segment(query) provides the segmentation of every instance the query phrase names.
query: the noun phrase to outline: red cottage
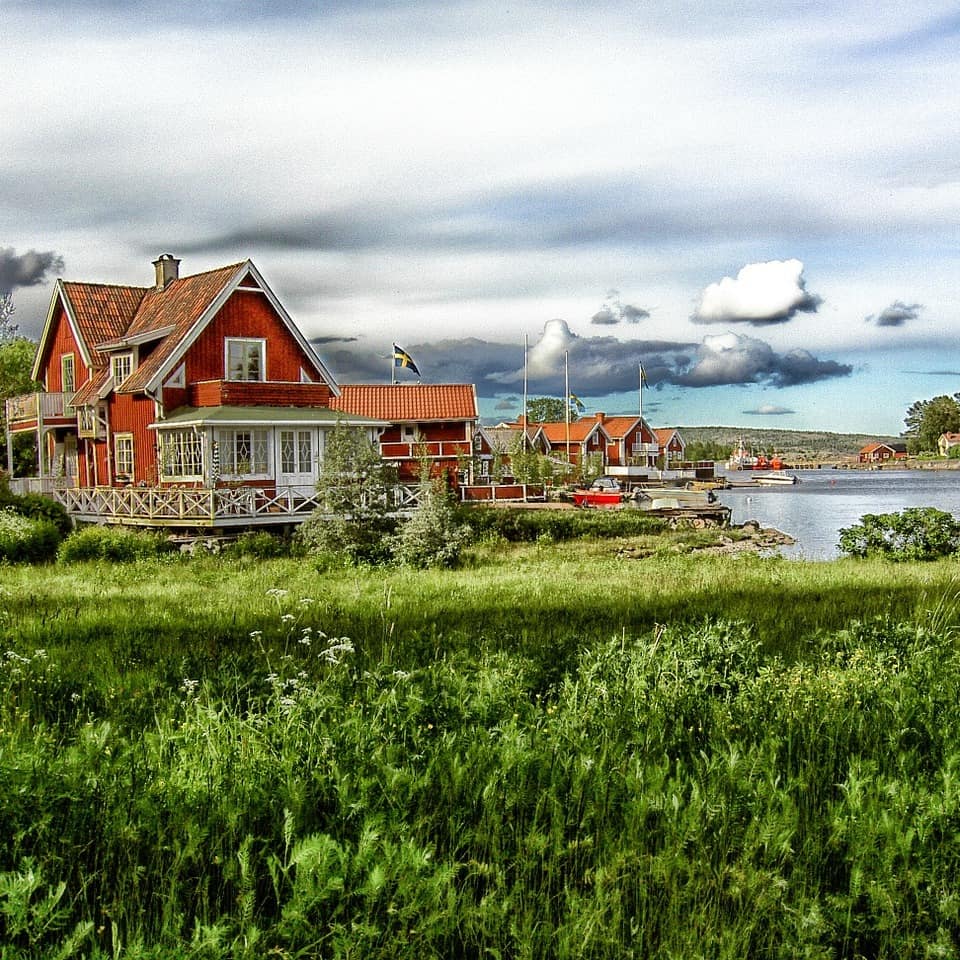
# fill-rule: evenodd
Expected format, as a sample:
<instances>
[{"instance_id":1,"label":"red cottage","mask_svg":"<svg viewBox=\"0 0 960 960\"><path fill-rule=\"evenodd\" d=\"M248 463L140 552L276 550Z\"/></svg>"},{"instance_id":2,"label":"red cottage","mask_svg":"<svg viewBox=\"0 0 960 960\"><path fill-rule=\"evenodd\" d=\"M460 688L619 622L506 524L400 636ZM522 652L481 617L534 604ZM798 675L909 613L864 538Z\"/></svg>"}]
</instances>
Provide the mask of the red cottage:
<instances>
[{"instance_id":1,"label":"red cottage","mask_svg":"<svg viewBox=\"0 0 960 960\"><path fill-rule=\"evenodd\" d=\"M341 389L250 260L187 277L179 277L179 261L166 253L155 262L155 285L139 287L57 281L38 348L33 374L45 391L7 401L8 433L35 431L40 449L39 487L62 500L74 516L101 521L174 526L233 526L290 521L311 511L326 432L340 422L365 426L374 440L386 423L331 408Z\"/></svg>"},{"instance_id":2,"label":"red cottage","mask_svg":"<svg viewBox=\"0 0 960 960\"><path fill-rule=\"evenodd\" d=\"M340 394L331 401L332 408L343 413L390 423L380 436L380 452L383 459L396 465L400 483L415 483L419 479L422 463L427 462L432 476L439 476L445 471L452 481L457 482L461 470L472 461L478 421L478 408L475 387L471 384L418 384L349 384L340 386Z\"/></svg>"}]
</instances>

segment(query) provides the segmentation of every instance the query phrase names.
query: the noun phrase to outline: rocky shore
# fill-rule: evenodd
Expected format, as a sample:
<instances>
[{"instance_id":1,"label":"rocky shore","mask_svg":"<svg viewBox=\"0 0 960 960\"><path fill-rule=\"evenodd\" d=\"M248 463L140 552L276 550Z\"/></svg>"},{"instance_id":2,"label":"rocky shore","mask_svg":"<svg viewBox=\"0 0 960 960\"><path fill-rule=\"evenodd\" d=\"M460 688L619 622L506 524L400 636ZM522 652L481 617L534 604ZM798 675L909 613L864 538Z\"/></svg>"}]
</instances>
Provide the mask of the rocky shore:
<instances>
[{"instance_id":1,"label":"rocky shore","mask_svg":"<svg viewBox=\"0 0 960 960\"><path fill-rule=\"evenodd\" d=\"M773 528L763 528L757 521L751 520L741 524L718 530L715 538L712 542L700 544L679 543L670 548L672 552L682 554L713 555L734 555L747 552L761 553L774 550L781 546L792 545L796 542L793 537ZM664 554L662 549L639 547L621 549L617 555L629 559L641 559Z\"/></svg>"}]
</instances>

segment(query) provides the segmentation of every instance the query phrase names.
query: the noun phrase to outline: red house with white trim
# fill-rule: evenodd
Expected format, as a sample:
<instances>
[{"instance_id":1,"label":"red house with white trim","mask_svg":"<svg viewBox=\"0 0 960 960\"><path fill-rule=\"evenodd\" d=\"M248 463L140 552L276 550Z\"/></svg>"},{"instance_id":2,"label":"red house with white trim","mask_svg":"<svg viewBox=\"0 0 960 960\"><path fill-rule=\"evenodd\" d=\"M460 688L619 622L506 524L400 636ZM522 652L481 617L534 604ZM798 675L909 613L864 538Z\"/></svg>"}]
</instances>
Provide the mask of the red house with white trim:
<instances>
[{"instance_id":1,"label":"red house with white trim","mask_svg":"<svg viewBox=\"0 0 960 960\"><path fill-rule=\"evenodd\" d=\"M331 409L390 423L379 437L381 458L396 465L399 480L403 483L417 482L424 462L428 465L431 476L438 477L445 472L452 481L458 480L461 468L472 458L479 417L476 390L473 384L346 384L341 386L339 395L331 400Z\"/></svg>"},{"instance_id":2,"label":"red house with white trim","mask_svg":"<svg viewBox=\"0 0 960 960\"><path fill-rule=\"evenodd\" d=\"M211 526L277 522L311 509L326 432L342 422L365 427L374 440L387 423L331 408L341 389L250 260L187 277L179 277L179 261L166 253L154 262L155 283L147 288L57 281L38 348L32 377L44 385L44 392L7 401L8 434L33 430L39 438L41 488L54 489L74 515L104 521L158 525L195 524Z\"/></svg>"}]
</instances>

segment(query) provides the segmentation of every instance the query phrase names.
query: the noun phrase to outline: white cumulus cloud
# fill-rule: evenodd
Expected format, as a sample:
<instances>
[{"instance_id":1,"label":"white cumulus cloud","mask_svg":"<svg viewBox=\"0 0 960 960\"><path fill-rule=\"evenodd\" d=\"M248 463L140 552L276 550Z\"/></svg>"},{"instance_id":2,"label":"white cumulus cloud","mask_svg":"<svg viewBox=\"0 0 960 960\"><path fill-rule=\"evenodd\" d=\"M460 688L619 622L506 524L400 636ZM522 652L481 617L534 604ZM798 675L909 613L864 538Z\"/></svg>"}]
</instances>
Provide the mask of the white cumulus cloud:
<instances>
[{"instance_id":1,"label":"white cumulus cloud","mask_svg":"<svg viewBox=\"0 0 960 960\"><path fill-rule=\"evenodd\" d=\"M804 264L796 259L748 264L741 269L735 278L727 277L706 287L691 320L700 323L731 323L742 322L758 325L786 322L799 312L815 312L822 300L806 290L803 276Z\"/></svg>"}]
</instances>

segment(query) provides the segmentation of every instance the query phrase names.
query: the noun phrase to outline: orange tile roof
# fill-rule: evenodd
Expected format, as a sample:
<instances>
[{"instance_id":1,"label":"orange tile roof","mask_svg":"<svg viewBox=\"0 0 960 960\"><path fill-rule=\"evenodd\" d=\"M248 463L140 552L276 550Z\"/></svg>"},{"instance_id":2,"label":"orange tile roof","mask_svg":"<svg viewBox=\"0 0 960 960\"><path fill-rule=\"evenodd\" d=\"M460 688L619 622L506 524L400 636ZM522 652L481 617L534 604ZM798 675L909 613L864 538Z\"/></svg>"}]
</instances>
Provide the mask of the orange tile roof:
<instances>
[{"instance_id":1,"label":"orange tile roof","mask_svg":"<svg viewBox=\"0 0 960 960\"><path fill-rule=\"evenodd\" d=\"M199 318L245 263L239 263L171 281L162 292L153 287L148 289L127 334L133 336L173 325L174 329L161 342L123 385L123 393L136 392L143 389L174 352Z\"/></svg>"},{"instance_id":2,"label":"orange tile roof","mask_svg":"<svg viewBox=\"0 0 960 960\"><path fill-rule=\"evenodd\" d=\"M618 440L623 438L630 430L634 428L641 419L639 415L631 416L608 416L603 419L602 425L611 439ZM582 420L596 423L596 418L589 418L583 417Z\"/></svg>"},{"instance_id":3,"label":"orange tile roof","mask_svg":"<svg viewBox=\"0 0 960 960\"><path fill-rule=\"evenodd\" d=\"M123 392L135 392L143 389L171 355L206 309L246 262L242 262L171 281L161 292L154 287L136 287L89 283L63 282L63 289L78 324L87 349L93 354L97 346L127 336L136 336L169 327L174 328L124 384Z\"/></svg>"},{"instance_id":4,"label":"orange tile roof","mask_svg":"<svg viewBox=\"0 0 960 960\"><path fill-rule=\"evenodd\" d=\"M571 443L582 443L595 428L604 426L594 418L572 421L569 425L569 438ZM540 429L549 442L554 445L565 443L567 438L567 424L563 422L547 422L540 424Z\"/></svg>"},{"instance_id":5,"label":"orange tile roof","mask_svg":"<svg viewBox=\"0 0 960 960\"><path fill-rule=\"evenodd\" d=\"M79 335L83 338L85 347L92 353L97 344L122 336L134 318L146 291L146 288L89 283L63 282L62 287L79 328Z\"/></svg>"},{"instance_id":6,"label":"orange tile roof","mask_svg":"<svg viewBox=\"0 0 960 960\"><path fill-rule=\"evenodd\" d=\"M100 391L111 377L111 372L108 366L94 369L90 379L78 389L72 399L72 405L77 406L93 404L97 401Z\"/></svg>"},{"instance_id":7,"label":"orange tile roof","mask_svg":"<svg viewBox=\"0 0 960 960\"><path fill-rule=\"evenodd\" d=\"M658 442L662 444L668 442L674 434L679 432L674 428L658 428L653 431L657 438Z\"/></svg>"},{"instance_id":8,"label":"orange tile roof","mask_svg":"<svg viewBox=\"0 0 960 960\"><path fill-rule=\"evenodd\" d=\"M339 386L342 394L331 401L331 408L343 412L394 422L412 422L466 420L476 420L478 416L475 390L472 384L348 384Z\"/></svg>"}]
</instances>

